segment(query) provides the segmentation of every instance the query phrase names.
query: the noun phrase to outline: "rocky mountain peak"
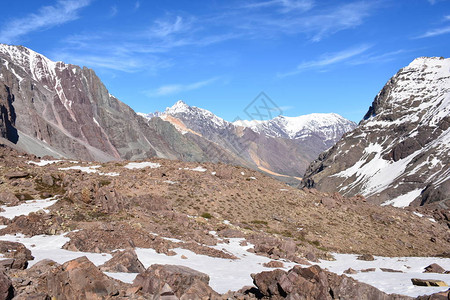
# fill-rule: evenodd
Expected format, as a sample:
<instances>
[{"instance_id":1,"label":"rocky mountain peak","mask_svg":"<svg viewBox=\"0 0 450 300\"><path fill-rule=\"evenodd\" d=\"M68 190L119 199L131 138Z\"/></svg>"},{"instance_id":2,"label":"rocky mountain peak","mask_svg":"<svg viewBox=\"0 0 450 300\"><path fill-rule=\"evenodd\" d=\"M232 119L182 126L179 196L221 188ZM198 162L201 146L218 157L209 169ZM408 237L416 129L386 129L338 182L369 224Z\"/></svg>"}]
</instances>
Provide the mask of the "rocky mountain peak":
<instances>
[{"instance_id":1,"label":"rocky mountain peak","mask_svg":"<svg viewBox=\"0 0 450 300\"><path fill-rule=\"evenodd\" d=\"M180 113L184 113L188 112L191 107L188 105L182 100L179 100L171 107L166 108L165 113L172 114Z\"/></svg>"},{"instance_id":2,"label":"rocky mountain peak","mask_svg":"<svg viewBox=\"0 0 450 300\"><path fill-rule=\"evenodd\" d=\"M380 204L390 204L403 207L447 200L450 193L450 175L448 170L450 153L450 59L421 57L415 60L390 79L376 97L364 118L356 129L350 133L334 147L320 156L318 160L312 163L305 175L306 184L324 190L337 190L347 195L363 194L370 200Z\"/></svg>"}]
</instances>

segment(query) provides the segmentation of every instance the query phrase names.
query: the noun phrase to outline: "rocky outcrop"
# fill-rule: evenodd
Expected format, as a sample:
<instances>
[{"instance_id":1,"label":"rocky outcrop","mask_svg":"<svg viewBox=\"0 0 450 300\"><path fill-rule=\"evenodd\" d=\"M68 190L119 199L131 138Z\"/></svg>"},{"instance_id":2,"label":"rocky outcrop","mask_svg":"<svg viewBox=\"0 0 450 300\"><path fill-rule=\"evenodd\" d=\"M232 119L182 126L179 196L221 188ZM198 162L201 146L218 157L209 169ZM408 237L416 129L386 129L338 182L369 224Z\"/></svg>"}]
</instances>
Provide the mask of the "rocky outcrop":
<instances>
[{"instance_id":1,"label":"rocky outcrop","mask_svg":"<svg viewBox=\"0 0 450 300\"><path fill-rule=\"evenodd\" d=\"M31 255L31 251L24 246L23 244L15 242L4 241L0 241L0 252L8 259L0 261L0 264L3 269L25 269L28 265L28 261L35 258Z\"/></svg>"},{"instance_id":2,"label":"rocky outcrop","mask_svg":"<svg viewBox=\"0 0 450 300\"><path fill-rule=\"evenodd\" d=\"M81 299L103 299L117 295L122 288L121 284L105 275L91 262L86 257L82 257L68 262L51 270L46 277L48 290L48 295L57 299Z\"/></svg>"},{"instance_id":3,"label":"rocky outcrop","mask_svg":"<svg viewBox=\"0 0 450 300\"><path fill-rule=\"evenodd\" d=\"M435 202L443 204L442 208L449 208L450 180L448 169L450 154L449 140L450 136L449 96L450 90L450 59L436 58L418 58L391 78L376 97L366 115L355 130L347 134L333 147L319 156L308 168L304 177L304 184L308 187L313 187L326 192L338 191L347 197L362 194L369 201L374 203L402 207L410 205L425 205Z\"/></svg>"},{"instance_id":4,"label":"rocky outcrop","mask_svg":"<svg viewBox=\"0 0 450 300\"><path fill-rule=\"evenodd\" d=\"M253 280L259 291L262 295L271 299L324 299L352 299L371 300L375 299L384 300L405 300L413 298L397 295L388 295L373 287L367 284L361 283L351 278L344 275L339 275L322 270L320 267L315 265L308 268L303 268L296 266L287 272L280 270L276 270L268 272L263 272L253 275Z\"/></svg>"},{"instance_id":5,"label":"rocky outcrop","mask_svg":"<svg viewBox=\"0 0 450 300\"><path fill-rule=\"evenodd\" d=\"M113 254L113 258L108 261L104 264L100 266L100 270L104 272L114 272L137 273L141 273L145 271L145 267L143 265L139 260L134 250L132 249L128 249L123 251L117 251Z\"/></svg>"},{"instance_id":6,"label":"rocky outcrop","mask_svg":"<svg viewBox=\"0 0 450 300\"><path fill-rule=\"evenodd\" d=\"M0 271L0 299L3 300L8 300L13 298L14 296L14 289L11 281L9 277L2 271Z\"/></svg>"},{"instance_id":7,"label":"rocky outcrop","mask_svg":"<svg viewBox=\"0 0 450 300\"><path fill-rule=\"evenodd\" d=\"M11 93L9 87L1 83L0 84L0 137L4 138L16 144L18 140L18 135L17 130L15 127L15 122L16 116L13 104L14 100L14 96Z\"/></svg>"},{"instance_id":8,"label":"rocky outcrop","mask_svg":"<svg viewBox=\"0 0 450 300\"><path fill-rule=\"evenodd\" d=\"M205 274L183 266L169 265L151 265L145 272L138 275L134 281L133 285L141 288L142 292L151 294L157 296L175 296L179 299L211 299L218 298L219 295L209 287L209 276Z\"/></svg>"}]
</instances>

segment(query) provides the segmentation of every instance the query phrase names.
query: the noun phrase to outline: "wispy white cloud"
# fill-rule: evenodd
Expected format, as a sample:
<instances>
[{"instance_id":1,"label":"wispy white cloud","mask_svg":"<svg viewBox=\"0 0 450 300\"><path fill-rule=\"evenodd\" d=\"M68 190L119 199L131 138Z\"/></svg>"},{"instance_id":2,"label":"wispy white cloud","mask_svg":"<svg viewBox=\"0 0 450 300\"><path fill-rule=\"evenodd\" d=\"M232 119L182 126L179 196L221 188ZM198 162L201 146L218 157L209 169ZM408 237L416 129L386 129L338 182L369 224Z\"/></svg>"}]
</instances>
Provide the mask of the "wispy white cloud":
<instances>
[{"instance_id":1,"label":"wispy white cloud","mask_svg":"<svg viewBox=\"0 0 450 300\"><path fill-rule=\"evenodd\" d=\"M150 97L154 97L171 95L176 94L183 92L199 89L203 87L211 84L215 82L220 78L218 77L214 77L209 79L188 84L171 84L162 86L154 90L146 91L145 94Z\"/></svg>"},{"instance_id":2,"label":"wispy white cloud","mask_svg":"<svg viewBox=\"0 0 450 300\"><path fill-rule=\"evenodd\" d=\"M138 10L139 9L141 5L140 1L136 1L134 7L135 10Z\"/></svg>"},{"instance_id":3,"label":"wispy white cloud","mask_svg":"<svg viewBox=\"0 0 450 300\"><path fill-rule=\"evenodd\" d=\"M289 11L289 13L280 14L259 12L254 10L249 13L245 10L241 11L235 11L232 17L226 17L229 21L230 25L238 28L248 34L258 37L276 37L280 34L305 34L308 39L317 42L331 35L341 31L357 27L363 23L367 17L374 13L379 5L378 1L358 1L343 4L340 2L334 5L330 6L315 7L307 12ZM273 4L272 0L267 2L262 2L263 5Z\"/></svg>"},{"instance_id":4,"label":"wispy white cloud","mask_svg":"<svg viewBox=\"0 0 450 300\"><path fill-rule=\"evenodd\" d=\"M369 53L361 55L359 58L351 61L350 64L355 65L359 65L371 63L383 63L388 62L393 60L400 55L403 54L410 52L412 52L415 50L409 50L399 49L401 50L397 50L384 53L380 54Z\"/></svg>"},{"instance_id":5,"label":"wispy white cloud","mask_svg":"<svg viewBox=\"0 0 450 300\"><path fill-rule=\"evenodd\" d=\"M118 13L118 9L116 5L115 5L111 7L110 10L109 16L111 17L115 17Z\"/></svg>"},{"instance_id":6,"label":"wispy white cloud","mask_svg":"<svg viewBox=\"0 0 450 300\"><path fill-rule=\"evenodd\" d=\"M373 46L369 45L360 45L355 47L338 52L332 53L328 53L323 55L317 60L306 61L298 65L296 69L292 71L286 73L278 74L278 77L285 77L295 75L300 73L306 70L313 69L322 69L329 66L344 62L348 62L350 59L358 56L370 49Z\"/></svg>"},{"instance_id":7,"label":"wispy white cloud","mask_svg":"<svg viewBox=\"0 0 450 300\"><path fill-rule=\"evenodd\" d=\"M345 30L356 27L362 24L365 18L369 16L375 6L375 2L356 2L343 5L327 12L309 17L302 20L303 25L307 30L311 32L313 41L320 41L325 37L343 30Z\"/></svg>"},{"instance_id":8,"label":"wispy white cloud","mask_svg":"<svg viewBox=\"0 0 450 300\"><path fill-rule=\"evenodd\" d=\"M416 37L414 38L418 39L432 37L441 35L450 33L450 26L446 26L446 27L437 28L430 30L423 34Z\"/></svg>"},{"instance_id":9,"label":"wispy white cloud","mask_svg":"<svg viewBox=\"0 0 450 300\"><path fill-rule=\"evenodd\" d=\"M79 11L90 4L91 0L59 0L54 6L44 6L39 9L37 13L32 13L24 17L11 20L5 23L0 31L0 42L7 43L15 43L23 36L39 30L43 30L75 20L79 18Z\"/></svg>"},{"instance_id":10,"label":"wispy white cloud","mask_svg":"<svg viewBox=\"0 0 450 300\"><path fill-rule=\"evenodd\" d=\"M250 8L252 9L257 8L278 7L281 12L289 12L293 10L307 11L313 8L316 2L312 0L270 0L268 1L263 1L251 2L244 5L243 8Z\"/></svg>"},{"instance_id":11,"label":"wispy white cloud","mask_svg":"<svg viewBox=\"0 0 450 300\"><path fill-rule=\"evenodd\" d=\"M155 21L155 25L150 29L150 34L159 37L166 37L176 33L189 30L191 27L191 22L187 20L180 16L177 16L175 20L174 21L168 20L159 20Z\"/></svg>"}]
</instances>

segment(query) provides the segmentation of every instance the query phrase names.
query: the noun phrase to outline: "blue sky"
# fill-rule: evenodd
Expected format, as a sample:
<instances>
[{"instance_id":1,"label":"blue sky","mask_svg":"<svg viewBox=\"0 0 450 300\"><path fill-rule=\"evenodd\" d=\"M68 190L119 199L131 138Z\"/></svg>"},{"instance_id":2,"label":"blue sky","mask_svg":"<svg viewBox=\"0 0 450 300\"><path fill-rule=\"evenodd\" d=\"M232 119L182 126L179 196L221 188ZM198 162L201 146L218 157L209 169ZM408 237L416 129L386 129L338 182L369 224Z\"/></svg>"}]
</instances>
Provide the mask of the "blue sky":
<instances>
[{"instance_id":1,"label":"blue sky","mask_svg":"<svg viewBox=\"0 0 450 300\"><path fill-rule=\"evenodd\" d=\"M317 0L165 1L84 0L61 0L39 1L9 1L0 21L0 43L23 45L45 55L51 59L93 68L112 94L139 112L161 111L181 99L191 105L205 108L230 121L237 117L246 118L244 109L263 90L287 116L296 116L315 112L334 112L358 122L366 112L374 97L390 77L418 56L450 56L450 0L321 1Z\"/></svg>"}]
</instances>

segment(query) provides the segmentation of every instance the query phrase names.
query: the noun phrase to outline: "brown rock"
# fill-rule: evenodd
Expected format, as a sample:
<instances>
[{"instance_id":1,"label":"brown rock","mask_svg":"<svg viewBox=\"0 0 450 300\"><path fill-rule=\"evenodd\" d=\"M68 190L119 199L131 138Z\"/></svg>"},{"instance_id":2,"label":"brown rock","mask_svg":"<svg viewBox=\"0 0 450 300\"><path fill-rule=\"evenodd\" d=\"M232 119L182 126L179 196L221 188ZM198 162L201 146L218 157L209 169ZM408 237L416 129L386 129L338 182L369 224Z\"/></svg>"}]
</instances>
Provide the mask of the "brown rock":
<instances>
[{"instance_id":1,"label":"brown rock","mask_svg":"<svg viewBox=\"0 0 450 300\"><path fill-rule=\"evenodd\" d=\"M41 178L42 183L48 186L53 186L54 182L53 177L49 174L46 173L42 175Z\"/></svg>"},{"instance_id":2,"label":"brown rock","mask_svg":"<svg viewBox=\"0 0 450 300\"><path fill-rule=\"evenodd\" d=\"M85 257L80 257L51 270L47 277L48 294L52 297L63 300L68 299L78 300L87 299L104 299L118 293L119 284L104 274L91 262Z\"/></svg>"},{"instance_id":3,"label":"brown rock","mask_svg":"<svg viewBox=\"0 0 450 300\"><path fill-rule=\"evenodd\" d=\"M269 268L284 268L284 264L280 261L269 261L271 262L264 263L263 266Z\"/></svg>"},{"instance_id":4,"label":"brown rock","mask_svg":"<svg viewBox=\"0 0 450 300\"><path fill-rule=\"evenodd\" d=\"M342 273L349 274L357 274L357 271L351 268L350 268L346 270Z\"/></svg>"},{"instance_id":5,"label":"brown rock","mask_svg":"<svg viewBox=\"0 0 450 300\"><path fill-rule=\"evenodd\" d=\"M2 201L4 203L11 205L17 205L19 202L19 200L13 193L9 192L1 192L0 195L0 201Z\"/></svg>"},{"instance_id":6,"label":"brown rock","mask_svg":"<svg viewBox=\"0 0 450 300\"><path fill-rule=\"evenodd\" d=\"M295 257L293 261L297 264L305 265L309 265L308 266L312 264L305 259L299 257Z\"/></svg>"},{"instance_id":7,"label":"brown rock","mask_svg":"<svg viewBox=\"0 0 450 300\"><path fill-rule=\"evenodd\" d=\"M319 299L323 300L344 299L373 300L371 299L390 300L411 299L410 297L395 295L388 295L373 287L367 284L359 282L349 277L325 271L316 265L307 268L303 268L296 266L287 272L280 270L276 270L269 272L262 272L253 276L254 282L262 296L277 299Z\"/></svg>"},{"instance_id":8,"label":"brown rock","mask_svg":"<svg viewBox=\"0 0 450 300\"><path fill-rule=\"evenodd\" d=\"M369 272L375 272L376 270L376 268L369 268L365 269L363 269L360 271L366 273Z\"/></svg>"},{"instance_id":9,"label":"brown rock","mask_svg":"<svg viewBox=\"0 0 450 300\"><path fill-rule=\"evenodd\" d=\"M446 290L448 291L440 292L430 295L426 295L417 297L416 300L446 300L450 299L450 289Z\"/></svg>"},{"instance_id":10,"label":"brown rock","mask_svg":"<svg viewBox=\"0 0 450 300\"><path fill-rule=\"evenodd\" d=\"M321 199L321 202L324 207L329 208L333 208L335 207L337 203L335 199L329 197L325 197Z\"/></svg>"},{"instance_id":11,"label":"brown rock","mask_svg":"<svg viewBox=\"0 0 450 300\"><path fill-rule=\"evenodd\" d=\"M10 179L9 180L13 179L17 179L24 178L29 176L29 173L25 172L21 172L17 171L19 172L12 172L4 175L6 179Z\"/></svg>"},{"instance_id":12,"label":"brown rock","mask_svg":"<svg viewBox=\"0 0 450 300\"><path fill-rule=\"evenodd\" d=\"M441 273L441 274L445 272L445 269L444 269L439 265L435 263L434 263L426 267L424 273Z\"/></svg>"},{"instance_id":13,"label":"brown rock","mask_svg":"<svg viewBox=\"0 0 450 300\"><path fill-rule=\"evenodd\" d=\"M116 189L112 189L107 186L98 189L95 195L95 203L100 206L103 212L107 213L111 213L118 212L128 207L128 202Z\"/></svg>"},{"instance_id":14,"label":"brown rock","mask_svg":"<svg viewBox=\"0 0 450 300\"><path fill-rule=\"evenodd\" d=\"M133 286L142 288L141 291L145 293L149 293L155 295L162 295L164 286L167 284L176 296L180 299L184 294L188 294L192 296L190 299L201 299L200 295L194 296L197 292L204 294L204 292L216 295L208 285L209 283L209 276L205 274L183 266L169 265L158 265L156 264L151 266L144 272L138 275L133 282Z\"/></svg>"},{"instance_id":15,"label":"brown rock","mask_svg":"<svg viewBox=\"0 0 450 300\"><path fill-rule=\"evenodd\" d=\"M0 241L0 253L4 254L5 257L13 259L12 261L5 262L7 267L7 263L11 262L9 267L12 269L25 269L28 265L28 260L32 260L35 258L31 255L31 251L24 246L23 244L15 242L4 241Z\"/></svg>"},{"instance_id":16,"label":"brown rock","mask_svg":"<svg viewBox=\"0 0 450 300\"><path fill-rule=\"evenodd\" d=\"M256 274L252 274L253 282L258 288L261 293L265 296L269 297L277 295L280 295L278 285L278 283L282 277L287 272L277 269L273 271L267 271Z\"/></svg>"},{"instance_id":17,"label":"brown rock","mask_svg":"<svg viewBox=\"0 0 450 300\"><path fill-rule=\"evenodd\" d=\"M4 272L0 271L0 300L8 300L13 298L14 296L14 289L12 283L10 279Z\"/></svg>"},{"instance_id":18,"label":"brown rock","mask_svg":"<svg viewBox=\"0 0 450 300\"><path fill-rule=\"evenodd\" d=\"M308 252L305 256L306 259L313 262L318 262L318 261L314 253L310 252Z\"/></svg>"},{"instance_id":19,"label":"brown rock","mask_svg":"<svg viewBox=\"0 0 450 300\"><path fill-rule=\"evenodd\" d=\"M392 269L388 268L380 268L380 270L384 272L399 273L403 273L403 271L399 270Z\"/></svg>"},{"instance_id":20,"label":"brown rock","mask_svg":"<svg viewBox=\"0 0 450 300\"><path fill-rule=\"evenodd\" d=\"M357 257L358 260L369 261L374 261L375 259L372 255L368 254L364 254Z\"/></svg>"},{"instance_id":21,"label":"brown rock","mask_svg":"<svg viewBox=\"0 0 450 300\"><path fill-rule=\"evenodd\" d=\"M132 249L128 249L123 251L118 251L113 254L113 258L108 261L104 264L100 266L100 270L104 272L117 272L136 273L140 273L145 271L145 267L143 265L139 260L134 250Z\"/></svg>"},{"instance_id":22,"label":"brown rock","mask_svg":"<svg viewBox=\"0 0 450 300\"><path fill-rule=\"evenodd\" d=\"M412 278L411 280L413 285L422 286L426 286L443 287L448 286L444 281L438 280L428 279L424 279Z\"/></svg>"}]
</instances>

